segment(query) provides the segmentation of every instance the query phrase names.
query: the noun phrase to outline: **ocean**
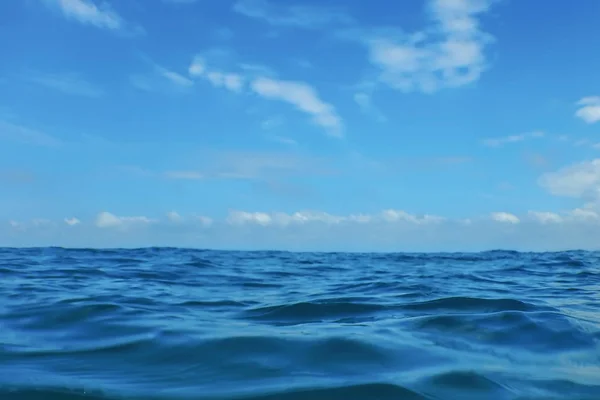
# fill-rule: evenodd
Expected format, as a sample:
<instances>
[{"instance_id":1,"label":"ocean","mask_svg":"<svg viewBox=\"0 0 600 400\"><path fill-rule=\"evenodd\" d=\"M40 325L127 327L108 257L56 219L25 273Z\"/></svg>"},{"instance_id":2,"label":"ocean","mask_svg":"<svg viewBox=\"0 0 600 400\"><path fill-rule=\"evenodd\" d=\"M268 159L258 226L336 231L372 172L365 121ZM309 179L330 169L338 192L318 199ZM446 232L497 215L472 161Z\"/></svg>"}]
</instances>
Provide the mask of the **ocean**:
<instances>
[{"instance_id":1,"label":"ocean","mask_svg":"<svg viewBox=\"0 0 600 400\"><path fill-rule=\"evenodd\" d=\"M451 400L600 399L600 252L530 253L499 251L476 253L413 254L237 252L159 248L116 250L34 248L30 249L0 249L0 400L227 399L268 400L387 400L447 399Z\"/></svg>"}]
</instances>

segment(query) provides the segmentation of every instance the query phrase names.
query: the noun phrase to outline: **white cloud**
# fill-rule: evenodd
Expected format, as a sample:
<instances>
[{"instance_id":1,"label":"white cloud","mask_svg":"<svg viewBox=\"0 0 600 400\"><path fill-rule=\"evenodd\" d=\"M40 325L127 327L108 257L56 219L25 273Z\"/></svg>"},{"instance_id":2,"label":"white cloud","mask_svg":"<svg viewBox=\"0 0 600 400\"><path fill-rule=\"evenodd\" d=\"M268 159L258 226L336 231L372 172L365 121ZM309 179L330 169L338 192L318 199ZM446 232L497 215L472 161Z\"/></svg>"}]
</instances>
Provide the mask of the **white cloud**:
<instances>
[{"instance_id":1,"label":"white cloud","mask_svg":"<svg viewBox=\"0 0 600 400\"><path fill-rule=\"evenodd\" d=\"M0 121L0 141L4 140L19 143L37 146L48 147L58 147L64 144L60 140L48 134L23 126L4 121Z\"/></svg>"},{"instance_id":2,"label":"white cloud","mask_svg":"<svg viewBox=\"0 0 600 400\"><path fill-rule=\"evenodd\" d=\"M531 132L517 135L512 135L504 137L483 139L483 145L490 147L499 147L506 144L522 142L529 139L542 138L545 136L545 133L540 131L535 131Z\"/></svg>"},{"instance_id":3,"label":"white cloud","mask_svg":"<svg viewBox=\"0 0 600 400\"><path fill-rule=\"evenodd\" d=\"M223 87L231 91L240 93L243 88L244 83L244 79L241 75L233 73L227 73L216 71L211 71L206 74L206 79L212 83L216 87Z\"/></svg>"},{"instance_id":4,"label":"white cloud","mask_svg":"<svg viewBox=\"0 0 600 400\"><path fill-rule=\"evenodd\" d=\"M83 79L75 74L48 74L34 73L26 77L26 79L34 83L62 92L66 94L89 97L99 97L104 93L101 89Z\"/></svg>"},{"instance_id":5,"label":"white cloud","mask_svg":"<svg viewBox=\"0 0 600 400\"><path fill-rule=\"evenodd\" d=\"M243 225L249 223L254 223L265 226L271 224L272 218L269 214L261 212L232 211L227 218L227 223L234 225Z\"/></svg>"},{"instance_id":6,"label":"white cloud","mask_svg":"<svg viewBox=\"0 0 600 400\"><path fill-rule=\"evenodd\" d=\"M562 217L556 213L551 212L547 212L529 211L528 213L529 217L534 219L539 222L543 224L552 223L559 223L563 222L563 217Z\"/></svg>"},{"instance_id":7,"label":"white cloud","mask_svg":"<svg viewBox=\"0 0 600 400\"><path fill-rule=\"evenodd\" d=\"M592 200L598 199L600 195L600 159L596 159L589 161L585 161L565 167L557 171L544 174L539 178L538 183L553 195L577 198L586 198Z\"/></svg>"},{"instance_id":8,"label":"white cloud","mask_svg":"<svg viewBox=\"0 0 600 400\"><path fill-rule=\"evenodd\" d=\"M174 211L171 211L166 214L168 220L173 223L179 223L183 221L183 219L180 214Z\"/></svg>"},{"instance_id":9,"label":"white cloud","mask_svg":"<svg viewBox=\"0 0 600 400\"><path fill-rule=\"evenodd\" d=\"M166 214L166 218L169 223L179 226L185 226L189 228L193 228L194 226L209 227L211 226L213 222L212 218L206 216L200 215L194 215L187 217L182 216L177 211L171 211Z\"/></svg>"},{"instance_id":10,"label":"white cloud","mask_svg":"<svg viewBox=\"0 0 600 400\"><path fill-rule=\"evenodd\" d=\"M577 105L581 107L576 111L575 115L587 123L592 124L600 121L600 96L592 96L583 98L577 102Z\"/></svg>"},{"instance_id":11,"label":"white cloud","mask_svg":"<svg viewBox=\"0 0 600 400\"><path fill-rule=\"evenodd\" d=\"M505 212L495 212L491 214L491 218L495 221L505 223L516 224L520 223L520 220L516 215Z\"/></svg>"},{"instance_id":12,"label":"white cloud","mask_svg":"<svg viewBox=\"0 0 600 400\"><path fill-rule=\"evenodd\" d=\"M225 88L233 92L239 93L243 90L245 82L245 77L239 74L235 73L226 72L210 68L207 66L206 62L202 56L195 56L192 61L192 62L188 68L189 75L195 78L202 78L206 80L216 87L221 88Z\"/></svg>"},{"instance_id":13,"label":"white cloud","mask_svg":"<svg viewBox=\"0 0 600 400\"><path fill-rule=\"evenodd\" d=\"M74 218L65 218L64 221L67 225L72 226L78 225L82 222L78 219L73 217Z\"/></svg>"},{"instance_id":14,"label":"white cloud","mask_svg":"<svg viewBox=\"0 0 600 400\"><path fill-rule=\"evenodd\" d=\"M192 61L188 69L188 72L190 76L198 77L203 75L204 74L206 70L206 66L204 58L200 56L195 56Z\"/></svg>"},{"instance_id":15,"label":"white cloud","mask_svg":"<svg viewBox=\"0 0 600 400\"><path fill-rule=\"evenodd\" d=\"M286 26L304 28L320 28L329 26L333 24L348 24L353 22L353 19L342 10L298 4L290 5L279 1L257 0L238 0L233 6L234 11L251 18L262 20L274 26Z\"/></svg>"},{"instance_id":16,"label":"white cloud","mask_svg":"<svg viewBox=\"0 0 600 400\"><path fill-rule=\"evenodd\" d=\"M93 25L100 28L115 30L123 28L124 23L121 17L104 3L102 7L97 6L92 0L51 0L59 7L67 18L76 20L81 23Z\"/></svg>"},{"instance_id":17,"label":"white cloud","mask_svg":"<svg viewBox=\"0 0 600 400\"><path fill-rule=\"evenodd\" d=\"M489 35L480 30L478 16L488 10L494 0L430 0L429 9L434 24L433 28L400 38L389 35L376 35L367 40L370 62L379 69L381 81L396 89L406 92L419 91L430 93L443 88L462 86L477 81L487 67L485 48L492 39Z\"/></svg>"},{"instance_id":18,"label":"white cloud","mask_svg":"<svg viewBox=\"0 0 600 400\"><path fill-rule=\"evenodd\" d=\"M388 209L374 215L362 214L357 215L353 214L345 216L335 215L320 211L301 211L290 214L279 212L274 212L270 213L262 212L231 211L226 221L230 224L234 225L255 224L266 226L270 225L277 226L286 226L294 224L305 224L317 222L327 224L356 223L386 222L391 223L409 223L417 225L426 224L432 224L444 222L446 219L442 217L430 215L418 216L413 215L401 210Z\"/></svg>"},{"instance_id":19,"label":"white cloud","mask_svg":"<svg viewBox=\"0 0 600 400\"><path fill-rule=\"evenodd\" d=\"M576 220L583 221L597 221L600 219L600 215L595 211L591 209L583 208L577 208L575 209L570 211L568 214L571 218Z\"/></svg>"},{"instance_id":20,"label":"white cloud","mask_svg":"<svg viewBox=\"0 0 600 400\"><path fill-rule=\"evenodd\" d=\"M101 212L96 219L96 226L99 228L127 228L133 226L142 226L147 225L155 221L145 216L139 216L127 217L117 216L111 213L107 212Z\"/></svg>"},{"instance_id":21,"label":"white cloud","mask_svg":"<svg viewBox=\"0 0 600 400\"><path fill-rule=\"evenodd\" d=\"M312 116L312 119L314 123L326 129L329 134L336 137L342 137L342 123L341 119L337 114L334 107L320 99L319 95L314 88L307 84L302 82L280 80L264 77L259 77L252 81L251 87L252 91L264 98L286 102L294 106L299 110Z\"/></svg>"},{"instance_id":22,"label":"white cloud","mask_svg":"<svg viewBox=\"0 0 600 400\"><path fill-rule=\"evenodd\" d=\"M382 212L380 218L386 221L391 222L396 222L401 221L413 223L417 224L430 223L436 223L444 221L444 218L442 217L430 215L425 215L422 217L418 217L401 210L388 209Z\"/></svg>"}]
</instances>

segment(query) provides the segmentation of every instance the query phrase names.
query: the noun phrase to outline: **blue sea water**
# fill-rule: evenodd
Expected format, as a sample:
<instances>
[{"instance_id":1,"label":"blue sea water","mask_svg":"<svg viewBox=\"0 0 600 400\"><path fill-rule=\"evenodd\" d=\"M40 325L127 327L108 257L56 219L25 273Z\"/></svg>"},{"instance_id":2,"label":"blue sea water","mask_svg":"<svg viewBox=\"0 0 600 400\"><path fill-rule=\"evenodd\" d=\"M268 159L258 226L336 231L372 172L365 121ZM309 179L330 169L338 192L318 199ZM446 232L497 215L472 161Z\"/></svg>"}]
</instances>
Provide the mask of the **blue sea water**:
<instances>
[{"instance_id":1,"label":"blue sea water","mask_svg":"<svg viewBox=\"0 0 600 400\"><path fill-rule=\"evenodd\" d=\"M377 254L202 251L167 248L124 250L73 250L57 248L0 249L0 400L170 399L327 400L508 399L600 399L600 252L526 253L498 251L464 254Z\"/></svg>"}]
</instances>

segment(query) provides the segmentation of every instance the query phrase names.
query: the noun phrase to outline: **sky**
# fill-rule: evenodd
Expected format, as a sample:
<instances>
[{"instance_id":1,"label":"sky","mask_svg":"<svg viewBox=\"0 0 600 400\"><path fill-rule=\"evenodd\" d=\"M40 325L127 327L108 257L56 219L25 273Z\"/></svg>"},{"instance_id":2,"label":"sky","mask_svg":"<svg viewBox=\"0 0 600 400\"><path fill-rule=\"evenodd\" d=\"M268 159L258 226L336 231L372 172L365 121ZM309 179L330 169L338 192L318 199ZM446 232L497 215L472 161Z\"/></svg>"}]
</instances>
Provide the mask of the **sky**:
<instances>
[{"instance_id":1,"label":"sky","mask_svg":"<svg viewBox=\"0 0 600 400\"><path fill-rule=\"evenodd\" d=\"M417 0L413 1L309 0L19 0L0 1L0 246L130 247L169 246L201 248L342 251L475 251L493 249L544 251L600 248L600 27L600 1L582 0L573 3L505 0Z\"/></svg>"}]
</instances>

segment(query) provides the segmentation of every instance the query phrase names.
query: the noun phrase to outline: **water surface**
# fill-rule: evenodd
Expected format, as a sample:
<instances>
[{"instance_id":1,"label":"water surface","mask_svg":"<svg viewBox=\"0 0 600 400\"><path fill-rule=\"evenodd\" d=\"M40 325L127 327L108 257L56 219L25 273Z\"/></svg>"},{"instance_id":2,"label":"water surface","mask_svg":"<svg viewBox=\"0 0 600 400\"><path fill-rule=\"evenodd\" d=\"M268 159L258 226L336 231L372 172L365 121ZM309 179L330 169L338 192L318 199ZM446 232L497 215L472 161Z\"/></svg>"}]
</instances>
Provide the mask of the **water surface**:
<instances>
[{"instance_id":1,"label":"water surface","mask_svg":"<svg viewBox=\"0 0 600 400\"><path fill-rule=\"evenodd\" d=\"M32 249L0 249L0 400L224 399L271 400L514 399L600 399L600 253L573 252L539 254L495 251L475 254L379 254L251 252L228 252L156 248L132 250L72 250L56 248Z\"/></svg>"}]
</instances>

